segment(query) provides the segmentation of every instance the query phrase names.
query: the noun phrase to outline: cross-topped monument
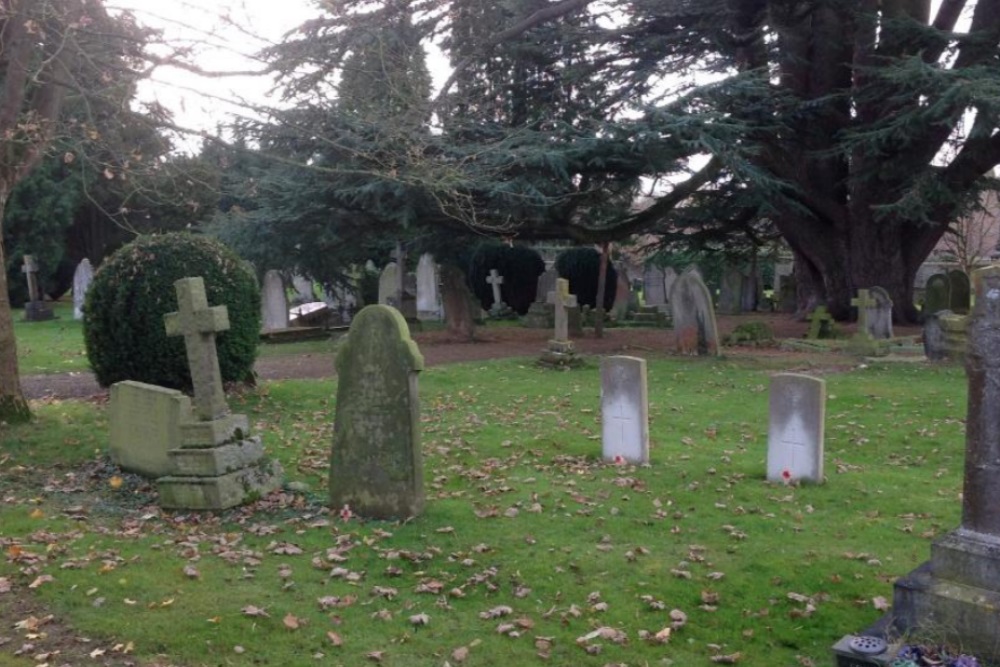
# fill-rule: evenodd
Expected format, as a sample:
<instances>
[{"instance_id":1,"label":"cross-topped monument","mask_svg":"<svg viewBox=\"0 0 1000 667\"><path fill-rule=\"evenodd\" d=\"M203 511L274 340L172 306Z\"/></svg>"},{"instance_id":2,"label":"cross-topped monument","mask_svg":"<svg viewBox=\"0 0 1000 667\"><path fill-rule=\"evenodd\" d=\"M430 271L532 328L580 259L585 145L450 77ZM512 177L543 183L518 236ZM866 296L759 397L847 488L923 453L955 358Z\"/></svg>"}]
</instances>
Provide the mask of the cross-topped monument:
<instances>
[{"instance_id":1,"label":"cross-topped monument","mask_svg":"<svg viewBox=\"0 0 1000 667\"><path fill-rule=\"evenodd\" d=\"M54 314L49 305L44 302L43 297L38 281L38 265L33 255L24 255L22 271L25 275L28 282L29 300L25 305L25 321L40 321L54 319Z\"/></svg>"},{"instance_id":2,"label":"cross-topped monument","mask_svg":"<svg viewBox=\"0 0 1000 667\"><path fill-rule=\"evenodd\" d=\"M24 255L22 271L26 276L29 294L29 301L33 302L41 300L37 277L38 267L36 260L32 255Z\"/></svg>"},{"instance_id":3,"label":"cross-topped monument","mask_svg":"<svg viewBox=\"0 0 1000 667\"><path fill-rule=\"evenodd\" d=\"M492 288L493 302L493 309L499 309L502 307L501 286L504 282L504 278L499 273L496 269L491 269L488 277L486 278L486 282L490 284Z\"/></svg>"},{"instance_id":4,"label":"cross-topped monument","mask_svg":"<svg viewBox=\"0 0 1000 667\"><path fill-rule=\"evenodd\" d=\"M567 308L577 307L577 297L569 293L569 280L560 277L556 282L556 289L548 294L547 302L555 305L555 322L554 341L565 342L569 340L568 327L568 317Z\"/></svg>"},{"instance_id":5,"label":"cross-topped monument","mask_svg":"<svg viewBox=\"0 0 1000 667\"><path fill-rule=\"evenodd\" d=\"M209 307L203 279L198 277L180 279L174 283L177 295L179 311L164 315L167 336L183 335L193 384L195 413L200 420L209 421L226 415L229 411L225 398L215 342L215 334L230 329L228 311L225 305Z\"/></svg>"},{"instance_id":6,"label":"cross-topped monument","mask_svg":"<svg viewBox=\"0 0 1000 667\"><path fill-rule=\"evenodd\" d=\"M850 304L857 308L858 313L857 326L857 335L867 336L869 331L868 316L869 307L870 308L876 305L876 301L871 296L868 289L859 289L857 293L857 297L852 299Z\"/></svg>"}]
</instances>

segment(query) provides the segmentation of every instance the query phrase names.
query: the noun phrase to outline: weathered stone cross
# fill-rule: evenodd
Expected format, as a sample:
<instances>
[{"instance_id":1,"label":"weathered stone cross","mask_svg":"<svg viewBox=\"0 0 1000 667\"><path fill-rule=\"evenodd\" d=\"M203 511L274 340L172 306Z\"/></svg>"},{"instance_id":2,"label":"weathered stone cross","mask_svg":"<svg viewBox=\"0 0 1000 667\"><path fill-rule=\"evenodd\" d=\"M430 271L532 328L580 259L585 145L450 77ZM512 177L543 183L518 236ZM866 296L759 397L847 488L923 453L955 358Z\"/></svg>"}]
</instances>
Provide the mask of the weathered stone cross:
<instances>
[{"instance_id":1,"label":"weathered stone cross","mask_svg":"<svg viewBox=\"0 0 1000 667\"><path fill-rule=\"evenodd\" d=\"M29 300L33 302L41 300L38 285L37 277L38 267L33 255L24 255L22 272L26 274L28 284L29 296Z\"/></svg>"},{"instance_id":2,"label":"weathered stone cross","mask_svg":"<svg viewBox=\"0 0 1000 667\"><path fill-rule=\"evenodd\" d=\"M501 306L502 302L500 286L504 283L504 278L500 275L496 269L491 269L490 274L486 279L487 283L491 284L493 296L493 307L498 308Z\"/></svg>"},{"instance_id":3,"label":"weathered stone cross","mask_svg":"<svg viewBox=\"0 0 1000 667\"><path fill-rule=\"evenodd\" d=\"M858 309L857 330L857 335L865 336L869 334L868 309L878 304L870 295L869 290L865 289L859 289L857 297L851 300L850 304Z\"/></svg>"},{"instance_id":4,"label":"weathered stone cross","mask_svg":"<svg viewBox=\"0 0 1000 667\"><path fill-rule=\"evenodd\" d=\"M810 339L818 339L826 337L831 337L830 329L834 320L827 310L825 306L817 306L809 316L810 327L807 336Z\"/></svg>"},{"instance_id":5,"label":"weathered stone cross","mask_svg":"<svg viewBox=\"0 0 1000 667\"><path fill-rule=\"evenodd\" d=\"M568 320L567 307L577 307L577 297L569 293L569 281L563 278L559 278L556 282L556 290L548 293L547 302L555 305L555 325L554 340L559 341L568 341Z\"/></svg>"},{"instance_id":6,"label":"weathered stone cross","mask_svg":"<svg viewBox=\"0 0 1000 667\"><path fill-rule=\"evenodd\" d=\"M181 278L175 282L179 311L164 315L167 336L183 335L194 389L194 401L196 416L203 421L210 421L225 416L229 412L224 393L215 342L215 334L230 329L227 306L208 306L204 283L201 277Z\"/></svg>"}]
</instances>

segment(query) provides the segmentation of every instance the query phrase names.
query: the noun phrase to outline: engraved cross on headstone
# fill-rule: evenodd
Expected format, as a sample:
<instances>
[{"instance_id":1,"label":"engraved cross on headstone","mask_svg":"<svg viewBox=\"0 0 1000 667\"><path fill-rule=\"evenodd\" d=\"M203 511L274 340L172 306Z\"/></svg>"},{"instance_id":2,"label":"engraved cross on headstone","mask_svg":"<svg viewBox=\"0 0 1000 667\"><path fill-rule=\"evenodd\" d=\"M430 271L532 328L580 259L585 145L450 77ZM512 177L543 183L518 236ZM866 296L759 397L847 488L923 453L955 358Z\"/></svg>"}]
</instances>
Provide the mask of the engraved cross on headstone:
<instances>
[{"instance_id":1,"label":"engraved cross on headstone","mask_svg":"<svg viewBox=\"0 0 1000 667\"><path fill-rule=\"evenodd\" d=\"M624 398L620 396L614 406L614 412L611 416L614 423L618 428L615 429L615 433L618 437L618 442L615 443L618 449L623 449L626 445L626 436L630 428L634 428L633 425L634 421L629 414L626 414Z\"/></svg>"},{"instance_id":2,"label":"engraved cross on headstone","mask_svg":"<svg viewBox=\"0 0 1000 667\"><path fill-rule=\"evenodd\" d=\"M857 335L867 335L869 332L868 315L868 309L875 306L877 303L870 295L869 290L865 289L859 289L857 297L851 300L850 305L854 306L858 309L857 330Z\"/></svg>"},{"instance_id":3,"label":"engraved cross on headstone","mask_svg":"<svg viewBox=\"0 0 1000 667\"><path fill-rule=\"evenodd\" d=\"M167 336L183 335L194 389L194 403L196 415L200 420L210 421L226 415L228 410L224 394L215 341L215 334L230 329L227 306L208 306L204 283L201 277L179 279L174 283L180 311L164 315Z\"/></svg>"},{"instance_id":4,"label":"engraved cross on headstone","mask_svg":"<svg viewBox=\"0 0 1000 667\"><path fill-rule=\"evenodd\" d=\"M782 445L788 446L786 450L789 456L787 463L788 470L797 472L797 462L796 453L804 453L806 450L806 443L799 439L784 438L780 441Z\"/></svg>"},{"instance_id":5,"label":"engraved cross on headstone","mask_svg":"<svg viewBox=\"0 0 1000 667\"><path fill-rule=\"evenodd\" d=\"M502 304L501 290L500 286L504 283L504 278L500 275L496 269L490 269L490 275L486 278L486 282L492 286L493 300L493 308L500 308Z\"/></svg>"},{"instance_id":6,"label":"engraved cross on headstone","mask_svg":"<svg viewBox=\"0 0 1000 667\"><path fill-rule=\"evenodd\" d=\"M34 302L41 300L37 277L38 267L33 255L24 255L23 262L22 272L26 274L28 284L29 296L29 301Z\"/></svg>"},{"instance_id":7,"label":"engraved cross on headstone","mask_svg":"<svg viewBox=\"0 0 1000 667\"><path fill-rule=\"evenodd\" d=\"M548 303L555 305L555 325L554 340L559 341L568 341L568 318L567 307L577 307L577 297L569 293L569 281L563 278L559 278L556 282L556 289L548 294Z\"/></svg>"}]
</instances>

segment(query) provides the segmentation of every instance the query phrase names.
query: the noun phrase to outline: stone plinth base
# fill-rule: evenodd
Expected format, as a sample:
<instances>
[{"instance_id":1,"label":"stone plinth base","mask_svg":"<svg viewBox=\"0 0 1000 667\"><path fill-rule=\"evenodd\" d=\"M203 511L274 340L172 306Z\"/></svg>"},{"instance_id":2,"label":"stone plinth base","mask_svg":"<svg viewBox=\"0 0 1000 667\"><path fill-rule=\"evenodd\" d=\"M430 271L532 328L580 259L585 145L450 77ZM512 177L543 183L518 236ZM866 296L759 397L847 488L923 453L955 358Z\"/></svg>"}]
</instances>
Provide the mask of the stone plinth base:
<instances>
[{"instance_id":1,"label":"stone plinth base","mask_svg":"<svg viewBox=\"0 0 1000 667\"><path fill-rule=\"evenodd\" d=\"M566 341L550 340L547 349L542 354L537 363L541 366L548 368L552 368L565 369L577 367L583 364L583 360L576 353L572 341Z\"/></svg>"},{"instance_id":2,"label":"stone plinth base","mask_svg":"<svg viewBox=\"0 0 1000 667\"><path fill-rule=\"evenodd\" d=\"M963 651L992 662L1000 660L1000 540L960 529L943 537L932 546L932 559L896 582L894 589L893 624L898 632L945 642L961 647Z\"/></svg>"},{"instance_id":3,"label":"stone plinth base","mask_svg":"<svg viewBox=\"0 0 1000 667\"><path fill-rule=\"evenodd\" d=\"M222 475L210 477L184 476L167 476L157 480L160 506L165 509L200 510L223 510L253 501L277 489L281 484L283 470L277 462L262 459L250 467Z\"/></svg>"},{"instance_id":4,"label":"stone plinth base","mask_svg":"<svg viewBox=\"0 0 1000 667\"><path fill-rule=\"evenodd\" d=\"M209 421L194 421L182 423L180 427L182 448L199 448L214 447L222 444L234 442L244 439L249 433L249 421L246 415L236 414L231 414Z\"/></svg>"},{"instance_id":5,"label":"stone plinth base","mask_svg":"<svg viewBox=\"0 0 1000 667\"><path fill-rule=\"evenodd\" d=\"M55 315L50 306L46 302L40 301L34 301L25 303L24 321L43 321L55 319Z\"/></svg>"},{"instance_id":6,"label":"stone plinth base","mask_svg":"<svg viewBox=\"0 0 1000 667\"><path fill-rule=\"evenodd\" d=\"M865 357L877 357L887 355L889 351L888 340L877 340L867 335L854 335L848 342L847 347L847 351L852 354Z\"/></svg>"},{"instance_id":7,"label":"stone plinth base","mask_svg":"<svg viewBox=\"0 0 1000 667\"><path fill-rule=\"evenodd\" d=\"M215 477L241 470L250 466L263 458L264 452L260 438L255 437L220 446L207 448L185 448L169 450L168 455L172 468L172 474L184 476Z\"/></svg>"}]
</instances>

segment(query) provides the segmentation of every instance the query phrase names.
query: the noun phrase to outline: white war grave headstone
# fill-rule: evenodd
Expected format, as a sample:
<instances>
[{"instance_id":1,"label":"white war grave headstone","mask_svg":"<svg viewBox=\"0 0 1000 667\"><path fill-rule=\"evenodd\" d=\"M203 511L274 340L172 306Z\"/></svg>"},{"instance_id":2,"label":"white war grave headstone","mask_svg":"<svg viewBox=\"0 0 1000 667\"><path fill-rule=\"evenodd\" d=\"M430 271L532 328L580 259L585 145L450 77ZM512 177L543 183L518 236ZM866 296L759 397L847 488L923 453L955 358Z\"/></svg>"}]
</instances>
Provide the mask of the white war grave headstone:
<instances>
[{"instance_id":1,"label":"white war grave headstone","mask_svg":"<svg viewBox=\"0 0 1000 667\"><path fill-rule=\"evenodd\" d=\"M93 269L88 258L84 258L78 265L74 272L72 293L73 295L73 311L75 320L82 320L84 315L83 311L86 295L93 278Z\"/></svg>"},{"instance_id":2,"label":"white war grave headstone","mask_svg":"<svg viewBox=\"0 0 1000 667\"><path fill-rule=\"evenodd\" d=\"M601 394L603 460L619 463L647 463L649 457L648 399L646 361L641 358L626 356L609 356L601 360Z\"/></svg>"},{"instance_id":3,"label":"white war grave headstone","mask_svg":"<svg viewBox=\"0 0 1000 667\"><path fill-rule=\"evenodd\" d=\"M773 375L770 386L767 467L767 481L782 483L805 482L823 483L825 401L826 395L825 380L791 372Z\"/></svg>"}]
</instances>

